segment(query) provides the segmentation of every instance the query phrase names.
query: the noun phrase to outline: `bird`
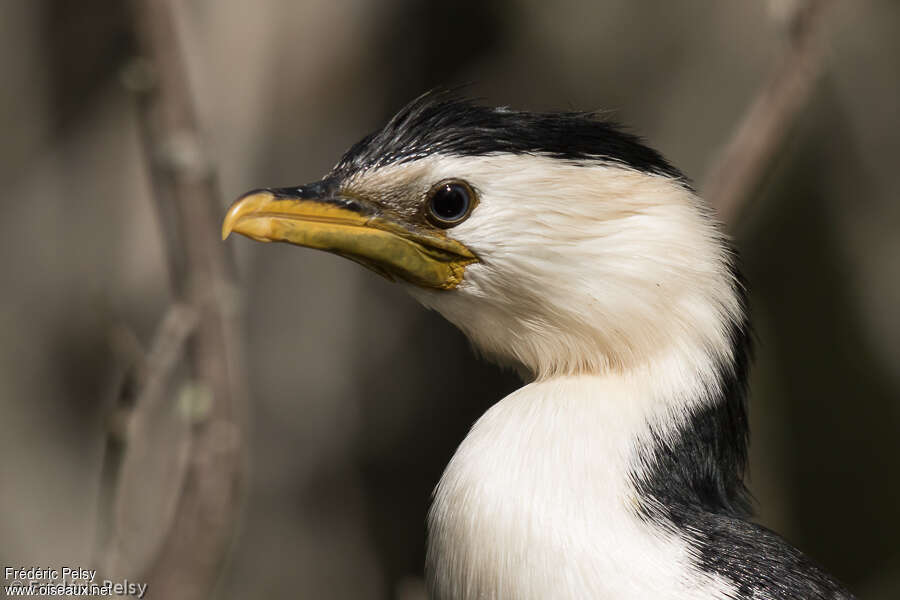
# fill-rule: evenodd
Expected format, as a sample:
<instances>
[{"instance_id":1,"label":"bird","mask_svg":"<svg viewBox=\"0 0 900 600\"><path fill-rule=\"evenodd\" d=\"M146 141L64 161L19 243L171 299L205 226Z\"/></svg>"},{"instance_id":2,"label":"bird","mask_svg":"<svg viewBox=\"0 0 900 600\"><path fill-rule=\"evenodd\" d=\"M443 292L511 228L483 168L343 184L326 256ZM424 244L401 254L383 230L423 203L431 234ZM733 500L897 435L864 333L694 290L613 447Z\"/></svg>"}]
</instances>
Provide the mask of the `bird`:
<instances>
[{"instance_id":1,"label":"bird","mask_svg":"<svg viewBox=\"0 0 900 600\"><path fill-rule=\"evenodd\" d=\"M430 91L407 104L381 128L354 144L320 181L295 187L255 189L239 198L227 212L222 225L223 240L233 231L262 242L283 242L338 254L398 283L425 307L436 311L461 330L482 356L520 371L524 385L491 406L473 425L437 482L427 519L426 582L433 600L567 599L744 600L851 599L853 594L815 562L772 531L752 521L752 500L744 482L749 442L747 379L753 349L746 288L731 241L685 175L628 130L593 112L532 112L489 106L451 91Z\"/></svg>"}]
</instances>

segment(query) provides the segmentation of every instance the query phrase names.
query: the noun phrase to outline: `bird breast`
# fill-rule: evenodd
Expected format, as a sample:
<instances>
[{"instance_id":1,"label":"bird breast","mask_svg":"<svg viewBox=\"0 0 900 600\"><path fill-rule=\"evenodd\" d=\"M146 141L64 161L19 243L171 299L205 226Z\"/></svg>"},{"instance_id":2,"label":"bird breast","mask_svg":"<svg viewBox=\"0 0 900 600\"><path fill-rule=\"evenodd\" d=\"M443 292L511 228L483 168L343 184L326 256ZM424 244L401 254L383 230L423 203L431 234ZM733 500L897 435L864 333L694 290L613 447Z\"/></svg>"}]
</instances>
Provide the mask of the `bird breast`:
<instances>
[{"instance_id":1,"label":"bird breast","mask_svg":"<svg viewBox=\"0 0 900 600\"><path fill-rule=\"evenodd\" d=\"M647 598L676 600L722 598L732 591L728 583L694 567L687 543L675 532L638 516L638 499L632 483L646 445L654 411L665 411L665 405L642 396L626 381L611 377L576 376L531 383L497 403L477 423L456 452L437 487L430 515L427 572L434 600L583 598L604 599Z\"/></svg>"}]
</instances>

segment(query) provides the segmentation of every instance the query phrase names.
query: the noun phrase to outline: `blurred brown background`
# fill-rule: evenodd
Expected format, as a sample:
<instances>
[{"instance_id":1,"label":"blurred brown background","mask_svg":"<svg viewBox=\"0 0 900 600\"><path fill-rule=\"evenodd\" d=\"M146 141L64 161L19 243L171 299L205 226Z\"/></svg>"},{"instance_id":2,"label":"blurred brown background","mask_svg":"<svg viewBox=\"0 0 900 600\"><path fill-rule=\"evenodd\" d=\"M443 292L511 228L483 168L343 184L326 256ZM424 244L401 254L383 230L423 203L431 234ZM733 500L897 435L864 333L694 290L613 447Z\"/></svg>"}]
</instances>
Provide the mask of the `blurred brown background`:
<instances>
[{"instance_id":1,"label":"blurred brown background","mask_svg":"<svg viewBox=\"0 0 900 600\"><path fill-rule=\"evenodd\" d=\"M249 188L301 184L322 176L346 148L417 94L433 86L470 83L469 92L489 102L530 109L604 109L640 134L699 182L785 45L782 1L476 0L267 0L259 2L193 0L180 3L180 30L209 153L218 165L224 204ZM734 229L749 281L760 348L752 382L752 488L759 502L759 518L824 564L863 598L900 598L900 123L900 4L894 0L840 1L831 21L824 71L817 90ZM108 413L122 378L121 331L129 330L146 345L169 300L160 226L153 208L131 96L122 80L134 54L129 3L116 1L1 0L0 5L0 148L2 284L0 303L0 566L91 565ZM493 402L519 385L515 377L475 358L460 333L376 276L336 256L230 238L237 255L246 323L250 450L246 505L217 598L421 598L425 515L431 489L471 422Z\"/></svg>"}]
</instances>

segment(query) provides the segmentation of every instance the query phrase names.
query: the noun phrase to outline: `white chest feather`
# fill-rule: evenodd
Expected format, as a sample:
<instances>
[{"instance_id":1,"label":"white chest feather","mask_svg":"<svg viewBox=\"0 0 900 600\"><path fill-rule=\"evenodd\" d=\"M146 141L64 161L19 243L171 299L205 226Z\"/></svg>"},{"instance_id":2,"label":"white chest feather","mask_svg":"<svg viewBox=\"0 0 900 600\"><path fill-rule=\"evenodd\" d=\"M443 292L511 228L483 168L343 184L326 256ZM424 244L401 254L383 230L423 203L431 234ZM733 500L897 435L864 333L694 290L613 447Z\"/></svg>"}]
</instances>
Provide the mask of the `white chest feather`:
<instances>
[{"instance_id":1,"label":"white chest feather","mask_svg":"<svg viewBox=\"0 0 900 600\"><path fill-rule=\"evenodd\" d=\"M499 402L476 423L448 466L437 489L429 519L428 574L433 600L506 599L638 599L675 600L728 598L734 591L727 582L695 568L687 543L675 533L640 518L632 477L639 469L638 453L642 444L647 444L648 425L666 423L663 434L679 423L671 405L654 399L648 389L638 389L620 377L570 376L529 384Z\"/></svg>"}]
</instances>

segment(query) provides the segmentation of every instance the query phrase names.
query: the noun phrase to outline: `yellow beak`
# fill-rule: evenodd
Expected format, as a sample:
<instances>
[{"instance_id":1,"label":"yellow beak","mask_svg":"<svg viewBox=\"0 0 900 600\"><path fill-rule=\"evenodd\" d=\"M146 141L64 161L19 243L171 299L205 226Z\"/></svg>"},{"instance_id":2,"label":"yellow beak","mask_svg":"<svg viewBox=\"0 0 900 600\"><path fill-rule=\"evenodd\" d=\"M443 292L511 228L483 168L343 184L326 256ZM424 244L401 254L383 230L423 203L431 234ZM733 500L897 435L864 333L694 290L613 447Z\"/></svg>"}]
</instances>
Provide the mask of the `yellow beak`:
<instances>
[{"instance_id":1,"label":"yellow beak","mask_svg":"<svg viewBox=\"0 0 900 600\"><path fill-rule=\"evenodd\" d=\"M251 192L238 199L229 209L222 226L223 241L233 231L262 242L278 241L328 251L358 262L391 280L396 277L420 286L445 290L453 289L461 282L466 266L477 261L476 256L461 243L441 235L416 232L396 221L383 216L374 208L355 200L307 197L302 188L297 188L293 194L285 190L259 190Z\"/></svg>"}]
</instances>

